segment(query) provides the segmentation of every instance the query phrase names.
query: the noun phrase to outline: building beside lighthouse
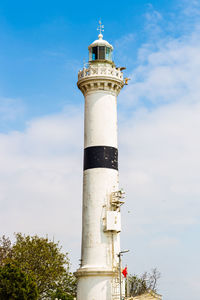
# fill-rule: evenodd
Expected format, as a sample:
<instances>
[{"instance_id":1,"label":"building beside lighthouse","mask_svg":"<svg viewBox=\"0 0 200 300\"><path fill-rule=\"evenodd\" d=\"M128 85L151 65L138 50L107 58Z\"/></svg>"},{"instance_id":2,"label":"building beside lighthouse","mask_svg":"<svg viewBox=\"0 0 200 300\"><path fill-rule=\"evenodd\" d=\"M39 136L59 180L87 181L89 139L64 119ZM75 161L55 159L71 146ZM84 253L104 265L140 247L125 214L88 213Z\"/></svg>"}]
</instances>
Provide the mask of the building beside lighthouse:
<instances>
[{"instance_id":1,"label":"building beside lighthouse","mask_svg":"<svg viewBox=\"0 0 200 300\"><path fill-rule=\"evenodd\" d=\"M122 68L116 68L112 58L113 48L111 44L104 40L101 32L103 27L100 22L100 33L97 39L88 47L89 53L89 59L88 66L79 71L77 84L84 96L85 102L84 125L84 156L83 179L82 231L82 240L81 261L80 268L75 272L78 280L77 295L77 300L120 300L120 269L119 262L121 222L120 209L123 193L119 190L118 173L118 150L117 127L117 97L124 84Z\"/></svg>"}]
</instances>

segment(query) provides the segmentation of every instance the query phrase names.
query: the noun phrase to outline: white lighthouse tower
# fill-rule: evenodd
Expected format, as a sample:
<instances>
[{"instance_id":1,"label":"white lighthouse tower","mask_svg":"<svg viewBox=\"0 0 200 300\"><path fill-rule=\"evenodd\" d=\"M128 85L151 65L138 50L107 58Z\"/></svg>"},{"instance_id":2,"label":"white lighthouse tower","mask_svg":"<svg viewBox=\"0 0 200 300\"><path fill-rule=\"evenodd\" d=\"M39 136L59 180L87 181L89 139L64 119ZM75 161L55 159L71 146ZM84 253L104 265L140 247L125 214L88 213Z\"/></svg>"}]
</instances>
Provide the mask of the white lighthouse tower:
<instances>
[{"instance_id":1,"label":"white lighthouse tower","mask_svg":"<svg viewBox=\"0 0 200 300\"><path fill-rule=\"evenodd\" d=\"M98 37L89 47L89 65L78 72L78 87L84 95L85 101L84 146L84 164L83 187L82 231L82 247L80 268L77 270L76 275L78 279L77 300L120 300L119 273L120 233L121 229L120 206L123 202L121 200L123 193L119 190L118 181L118 153L117 130L117 96L124 85L122 68L117 68L112 60L113 47L107 41L103 40L102 30L103 26L99 26L100 33Z\"/></svg>"}]
</instances>

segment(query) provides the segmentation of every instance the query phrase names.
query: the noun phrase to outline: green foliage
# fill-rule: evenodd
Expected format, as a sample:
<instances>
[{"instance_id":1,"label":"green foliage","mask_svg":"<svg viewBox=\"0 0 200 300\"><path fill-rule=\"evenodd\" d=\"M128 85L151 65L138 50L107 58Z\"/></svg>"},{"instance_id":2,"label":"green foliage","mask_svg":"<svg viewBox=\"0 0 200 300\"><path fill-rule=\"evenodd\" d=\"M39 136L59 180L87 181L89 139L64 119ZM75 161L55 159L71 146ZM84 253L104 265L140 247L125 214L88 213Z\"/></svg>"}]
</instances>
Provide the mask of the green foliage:
<instances>
[{"instance_id":1,"label":"green foliage","mask_svg":"<svg viewBox=\"0 0 200 300\"><path fill-rule=\"evenodd\" d=\"M73 295L72 299L75 297L76 293L77 284L77 280L75 276L70 272L66 272L62 278L57 284L57 289L61 291L65 294L69 296L67 296L70 300L69 295ZM60 298L63 300L65 299Z\"/></svg>"},{"instance_id":2,"label":"green foliage","mask_svg":"<svg viewBox=\"0 0 200 300\"><path fill-rule=\"evenodd\" d=\"M8 262L9 262L17 266L29 276L34 276L37 286L39 295L39 299L49 299L58 289L67 295L74 295L76 290L76 281L72 273L69 272L69 268L70 264L67 252L66 254L62 253L61 248L57 242L50 241L46 238L36 236L23 235L20 233L15 234L16 240L12 247L10 244L10 250L8 251L9 255L4 254L7 251L3 251L4 255L2 261L0 261L0 266ZM0 241L0 249L3 247L2 238Z\"/></svg>"},{"instance_id":3,"label":"green foliage","mask_svg":"<svg viewBox=\"0 0 200 300\"><path fill-rule=\"evenodd\" d=\"M70 294L69 294L62 290L62 288L57 288L56 292L55 292L51 295L51 299L53 300L57 299L68 300L73 300L74 298L74 296Z\"/></svg>"},{"instance_id":4,"label":"green foliage","mask_svg":"<svg viewBox=\"0 0 200 300\"><path fill-rule=\"evenodd\" d=\"M151 273L148 273L146 272L139 277L138 275L129 275L128 278L129 290L130 296L137 296L142 294L150 290L154 291L155 293L157 290L157 286L158 280L160 277L160 272L155 268L153 269L152 269Z\"/></svg>"},{"instance_id":5,"label":"green foliage","mask_svg":"<svg viewBox=\"0 0 200 300\"><path fill-rule=\"evenodd\" d=\"M58 244L50 241L46 238L40 238L37 236L29 237L31 236L24 236L19 233L16 236L16 242L13 246L13 255L11 261L18 265L28 274L34 274L36 281L39 293L42 297L48 296L49 292L55 288L55 282L60 281L65 272L65 265L68 269L69 265L69 260L66 254L61 253Z\"/></svg>"},{"instance_id":6,"label":"green foliage","mask_svg":"<svg viewBox=\"0 0 200 300\"><path fill-rule=\"evenodd\" d=\"M131 296L136 296L140 295L144 293L148 290L146 282L144 278L143 277L139 277L136 275L130 275L128 276L129 284L129 291Z\"/></svg>"},{"instance_id":7,"label":"green foliage","mask_svg":"<svg viewBox=\"0 0 200 300\"><path fill-rule=\"evenodd\" d=\"M5 264L4 266L0 267L0 299L3 300L34 300L38 299L37 285L36 284L34 280L28 275L24 272L23 272L16 266L9 264Z\"/></svg>"},{"instance_id":8,"label":"green foliage","mask_svg":"<svg viewBox=\"0 0 200 300\"><path fill-rule=\"evenodd\" d=\"M9 238L7 238L3 235L1 239L0 237L0 266L4 265L6 262L7 258L11 257L12 253L11 242Z\"/></svg>"}]
</instances>

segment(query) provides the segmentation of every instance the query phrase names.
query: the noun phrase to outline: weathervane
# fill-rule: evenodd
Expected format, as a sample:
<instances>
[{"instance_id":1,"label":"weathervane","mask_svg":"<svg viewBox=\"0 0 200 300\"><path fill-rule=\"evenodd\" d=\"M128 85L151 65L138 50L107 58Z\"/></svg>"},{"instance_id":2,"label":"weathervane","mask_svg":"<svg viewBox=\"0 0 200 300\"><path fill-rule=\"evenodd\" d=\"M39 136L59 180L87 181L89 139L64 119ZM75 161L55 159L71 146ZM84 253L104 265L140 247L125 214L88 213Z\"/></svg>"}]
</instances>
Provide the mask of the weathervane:
<instances>
[{"instance_id":1,"label":"weathervane","mask_svg":"<svg viewBox=\"0 0 200 300\"><path fill-rule=\"evenodd\" d=\"M101 36L103 31L104 33L104 25L102 25L101 19L99 22L99 27L98 25L97 29L100 33Z\"/></svg>"}]
</instances>

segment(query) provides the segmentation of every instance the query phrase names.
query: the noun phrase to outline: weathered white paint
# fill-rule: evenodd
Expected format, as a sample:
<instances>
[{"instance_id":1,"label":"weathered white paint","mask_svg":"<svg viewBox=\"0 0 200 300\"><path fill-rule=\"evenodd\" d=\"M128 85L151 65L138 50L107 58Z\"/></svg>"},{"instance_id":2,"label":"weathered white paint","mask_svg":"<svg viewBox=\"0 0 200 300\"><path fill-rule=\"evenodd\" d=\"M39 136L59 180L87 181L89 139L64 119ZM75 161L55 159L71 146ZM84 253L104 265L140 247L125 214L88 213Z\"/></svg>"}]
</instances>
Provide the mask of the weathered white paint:
<instances>
[{"instance_id":1,"label":"weathered white paint","mask_svg":"<svg viewBox=\"0 0 200 300\"><path fill-rule=\"evenodd\" d=\"M83 299L97 300L112 299L112 281L109 279L112 277L108 276L104 275L105 276L99 276L81 277L79 280L78 288L77 293L77 299Z\"/></svg>"},{"instance_id":2,"label":"weathered white paint","mask_svg":"<svg viewBox=\"0 0 200 300\"><path fill-rule=\"evenodd\" d=\"M91 266L92 268L97 267L110 268L117 267L118 260L117 255L119 252L119 234L110 232L105 232L106 228L106 214L110 207L110 196L112 192L118 190L118 173L116 170L103 168L88 169L84 172L83 187L83 211L82 248L82 266L89 268Z\"/></svg>"},{"instance_id":3,"label":"weathered white paint","mask_svg":"<svg viewBox=\"0 0 200 300\"><path fill-rule=\"evenodd\" d=\"M102 90L97 91L88 93L85 97L85 127L84 146L85 148L91 146L102 145L111 146L117 148L117 111L116 96L106 91Z\"/></svg>"},{"instance_id":4,"label":"weathered white paint","mask_svg":"<svg viewBox=\"0 0 200 300\"><path fill-rule=\"evenodd\" d=\"M111 204L111 194L119 190L118 179L118 171L113 169L103 168L85 169L83 180L83 199L82 222L82 242L81 265L76 273L78 280L77 300L119 300L119 287L118 254L120 251L120 237L118 230L107 230L107 211L116 210ZM88 68L79 72L78 79L78 86L84 95L85 99L84 147L99 146L109 146L117 148L117 96L123 86L123 75L119 68L117 69L113 63L101 62L90 63ZM116 228L120 229L120 224L117 224ZM119 216L117 221L121 220ZM117 209L119 215L121 213Z\"/></svg>"}]
</instances>

